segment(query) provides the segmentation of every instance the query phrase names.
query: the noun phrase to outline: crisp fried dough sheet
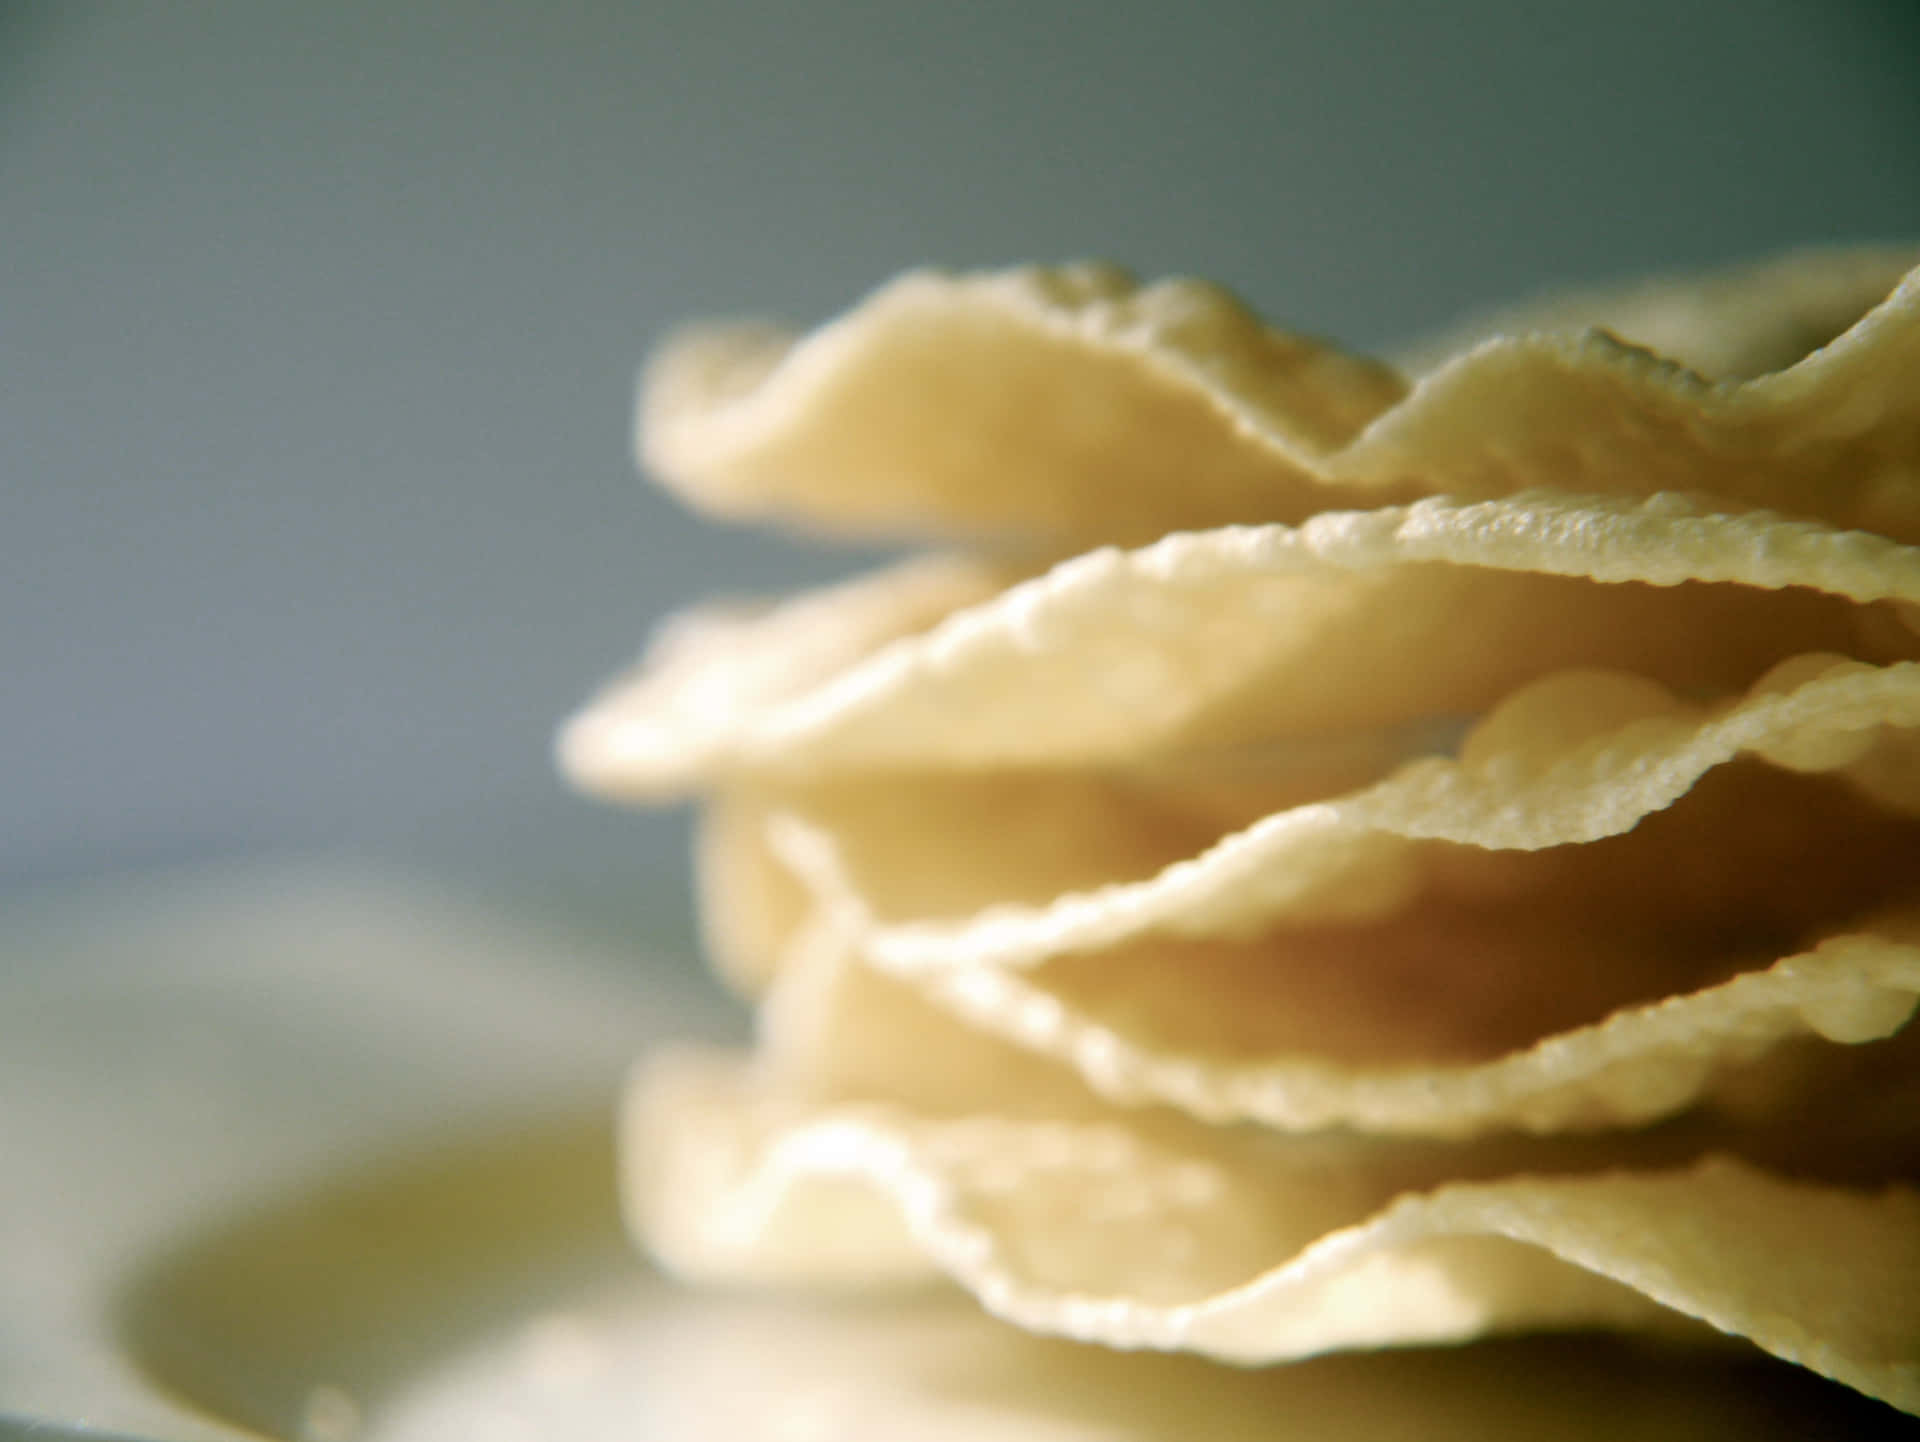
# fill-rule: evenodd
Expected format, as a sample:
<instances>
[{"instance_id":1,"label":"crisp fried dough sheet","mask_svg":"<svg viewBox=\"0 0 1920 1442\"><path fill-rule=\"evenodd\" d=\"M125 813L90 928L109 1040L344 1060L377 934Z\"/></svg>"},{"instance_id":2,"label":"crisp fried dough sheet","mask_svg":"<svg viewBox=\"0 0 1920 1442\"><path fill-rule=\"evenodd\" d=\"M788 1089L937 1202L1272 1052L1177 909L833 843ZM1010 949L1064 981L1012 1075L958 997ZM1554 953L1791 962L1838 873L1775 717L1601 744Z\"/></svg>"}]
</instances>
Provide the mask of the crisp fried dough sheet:
<instances>
[{"instance_id":1,"label":"crisp fried dough sheet","mask_svg":"<svg viewBox=\"0 0 1920 1442\"><path fill-rule=\"evenodd\" d=\"M886 1105L811 1107L767 1092L731 1062L709 1056L658 1060L637 1078L626 1118L631 1155L648 1159L627 1175L629 1210L680 1274L719 1280L870 1282L946 1274L998 1315L1031 1330L1128 1348L1183 1349L1238 1362L1269 1362L1343 1348L1462 1340L1510 1331L1599 1326L1662 1330L1699 1322L1909 1410L1920 1409L1920 1194L1909 1187L1852 1188L1789 1180L1728 1156L1626 1170L1560 1164L1540 1173L1502 1173L1510 1144L1409 1149L1343 1139L1158 1138L1151 1129L1111 1122L931 1121Z\"/></svg>"},{"instance_id":2,"label":"crisp fried dough sheet","mask_svg":"<svg viewBox=\"0 0 1920 1442\"><path fill-rule=\"evenodd\" d=\"M761 1011L761 1051L772 1075L812 1095L895 1098L937 1115L961 1115L991 1099L997 1112L1073 1113L1092 1094L1123 1106L1168 1106L1209 1124L1251 1123L1292 1132L1347 1126L1378 1134L1466 1137L1502 1130L1593 1131L1645 1124L1693 1108L1743 1125L1792 1094L1843 1110L1878 1109L1835 1148L1858 1146L1866 1168L1920 1157L1920 1087L1905 1080L1920 1053L1920 1033L1905 1035L1920 996L1920 932L1911 913L1870 916L1770 964L1765 952L1688 954L1657 934L1607 935L1422 911L1398 926L1273 936L1257 944L1156 943L1018 972L989 967L903 979L875 970L825 917L796 934Z\"/></svg>"},{"instance_id":3,"label":"crisp fried dough sheet","mask_svg":"<svg viewBox=\"0 0 1920 1442\"><path fill-rule=\"evenodd\" d=\"M762 325L690 331L659 354L642 380L637 442L643 466L692 504L724 516L773 516L840 532L1000 533L1069 540L1137 540L1185 527L1299 518L1327 504L1409 499L1427 489L1410 483L1384 491L1329 483L1318 464L1406 394L1406 382L1386 366L1265 326L1223 290L1178 279L1144 288L1118 267L1083 265L959 277L920 271L892 282L847 315L802 339Z\"/></svg>"},{"instance_id":4,"label":"crisp fried dough sheet","mask_svg":"<svg viewBox=\"0 0 1920 1442\"><path fill-rule=\"evenodd\" d=\"M798 789L725 793L707 807L700 849L701 902L726 934L728 975L765 977L807 912L808 894L840 897L878 963L903 973L969 963L949 945L1070 908L1148 896L1219 849L1246 846L1245 836L1291 808L1282 789L1243 787L1232 808L1207 786L1128 776L998 773L974 780L914 775ZM1782 938L1908 893L1920 868L1920 818L1872 800L1875 793L1900 798L1916 738L1899 730L1837 772L1797 772L1749 756L1714 765L1671 803L1595 840L1524 849L1369 833L1357 854L1327 848L1277 852L1273 876L1256 867L1236 878L1277 903L1245 914L1219 909L1216 934L1237 938L1271 928L1359 924L1391 918L1422 902L1512 909L1518 917L1545 916L1548 926L1662 929L1699 941ZM1014 965L1098 949L1097 938L1058 947L1001 949L1005 936L976 955L983 965ZM1147 912L1116 933L1120 944L1155 932L1158 920ZM1338 802L1353 805L1389 789L1382 785Z\"/></svg>"},{"instance_id":5,"label":"crisp fried dough sheet","mask_svg":"<svg viewBox=\"0 0 1920 1442\"><path fill-rule=\"evenodd\" d=\"M1920 368L1920 280L1890 276L1884 256L1827 257L1823 281L1788 287L1764 269L1749 276L1745 306L1723 291L1694 319L1679 296L1639 307L1642 333L1739 374L1806 318L1808 290L1822 288L1821 321L1852 323L1823 347L1776 370L1720 384L1601 330L1496 336L1432 369L1413 385L1389 367L1266 326L1221 290L1185 279L1141 287L1124 272L1099 265L960 276L921 271L892 282L842 318L801 339L760 325L690 332L651 365L642 388L638 441L643 465L693 504L726 516L771 516L844 532L1003 533L1090 544L1235 523L1296 522L1320 510L1388 504L1434 493L1487 498L1549 484L1570 491L1712 490L1732 504L1767 506L1920 540L1920 497L1910 464L1920 432L1920 401L1907 378ZM1690 330L1746 315L1730 343L1692 342Z\"/></svg>"},{"instance_id":6,"label":"crisp fried dough sheet","mask_svg":"<svg viewBox=\"0 0 1920 1442\"><path fill-rule=\"evenodd\" d=\"M1637 502L1539 494L1477 504L1442 502L1320 516L1298 528L1235 529L1170 537L1141 551L1089 553L911 635L912 626L987 590L993 572L953 563L928 575L896 573L774 611L766 620L694 635L594 701L562 731L560 760L577 785L616 797L647 800L739 771L804 776L863 769L1111 764L1155 752L1231 752L1255 743L1388 733L1437 716L1471 716L1545 671L1582 666L1622 668L1692 693L1738 689L1795 652L1831 651L1880 662L1920 653L1920 638L1904 620L1920 602L1920 549L1762 514L1730 516L1672 496Z\"/></svg>"},{"instance_id":7,"label":"crisp fried dough sheet","mask_svg":"<svg viewBox=\"0 0 1920 1442\"><path fill-rule=\"evenodd\" d=\"M1243 936L1267 926L1376 918L1435 888L1460 894L1557 896L1558 924L1647 915L1672 928L1741 906L1778 929L1797 923L1774 909L1805 897L1812 913L1878 901L1920 872L1912 814L1920 797L1920 662L1875 669L1832 656L1790 660L1738 701L1702 711L1639 679L1586 671L1547 679L1517 694L1469 734L1457 758L1424 758L1359 791L1282 810L1151 871L1153 860L1197 832L1152 803L1133 810L1110 788L1049 782L876 787L818 793L766 818L758 840L786 853L786 865L847 896L866 955L901 973L981 965L1023 966L1070 953L1101 951L1150 935ZM1798 789L1749 764L1631 838L1717 771L1744 758L1840 784ZM1768 797L1799 809L1767 814Z\"/></svg>"}]
</instances>

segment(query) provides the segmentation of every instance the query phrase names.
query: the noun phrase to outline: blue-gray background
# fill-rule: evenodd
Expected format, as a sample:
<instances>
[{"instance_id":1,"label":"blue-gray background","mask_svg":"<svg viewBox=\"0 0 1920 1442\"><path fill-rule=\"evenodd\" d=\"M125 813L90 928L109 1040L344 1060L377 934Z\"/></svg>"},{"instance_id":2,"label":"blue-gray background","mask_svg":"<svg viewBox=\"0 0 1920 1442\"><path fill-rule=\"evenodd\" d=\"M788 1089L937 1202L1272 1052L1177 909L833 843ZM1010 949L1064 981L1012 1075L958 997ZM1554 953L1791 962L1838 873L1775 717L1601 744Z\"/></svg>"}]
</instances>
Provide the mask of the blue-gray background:
<instances>
[{"instance_id":1,"label":"blue-gray background","mask_svg":"<svg viewBox=\"0 0 1920 1442\"><path fill-rule=\"evenodd\" d=\"M846 569L851 558L701 525L641 485L627 462L630 376L648 343L675 321L719 311L820 319L902 266L1108 255L1145 272L1192 271L1230 283L1276 319L1372 345L1550 285L1717 262L1813 241L1920 236L1920 20L1913 6L1813 0L1148 4L481 3L176 1L5 5L0 21L0 885L278 849L427 857L496 873L546 869L669 894L678 877L679 821L603 813L562 793L547 765L550 726L673 603L711 590L779 588Z\"/></svg>"}]
</instances>

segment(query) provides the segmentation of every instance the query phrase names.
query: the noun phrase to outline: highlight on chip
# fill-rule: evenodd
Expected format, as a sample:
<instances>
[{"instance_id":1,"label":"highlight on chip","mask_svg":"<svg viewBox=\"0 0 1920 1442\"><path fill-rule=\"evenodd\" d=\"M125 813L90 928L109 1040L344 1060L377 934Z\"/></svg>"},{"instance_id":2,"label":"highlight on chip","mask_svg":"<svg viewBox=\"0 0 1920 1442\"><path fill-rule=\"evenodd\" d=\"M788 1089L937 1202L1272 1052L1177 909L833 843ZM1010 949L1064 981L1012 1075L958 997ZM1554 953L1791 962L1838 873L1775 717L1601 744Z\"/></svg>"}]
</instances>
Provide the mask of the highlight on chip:
<instances>
[{"instance_id":1,"label":"highlight on chip","mask_svg":"<svg viewBox=\"0 0 1920 1442\"><path fill-rule=\"evenodd\" d=\"M1270 327L1221 290L1188 280L1144 286L1110 266L903 277L814 334L711 329L670 344L642 383L640 451L660 480L703 510L853 534L930 534L957 548L793 600L689 613L561 730L558 760L579 788L623 803L699 798L698 886L708 958L759 1013L751 1055L666 1054L637 1069L625 1107L623 1197L636 1234L688 1280L866 1289L946 1277L1001 1319L1035 1334L1247 1364L1532 1331L1617 1330L1691 1343L1731 1336L1907 1411L1920 1412L1920 525L1920 253L1878 249L1805 254L1727 274L1538 304L1386 364Z\"/></svg>"}]
</instances>

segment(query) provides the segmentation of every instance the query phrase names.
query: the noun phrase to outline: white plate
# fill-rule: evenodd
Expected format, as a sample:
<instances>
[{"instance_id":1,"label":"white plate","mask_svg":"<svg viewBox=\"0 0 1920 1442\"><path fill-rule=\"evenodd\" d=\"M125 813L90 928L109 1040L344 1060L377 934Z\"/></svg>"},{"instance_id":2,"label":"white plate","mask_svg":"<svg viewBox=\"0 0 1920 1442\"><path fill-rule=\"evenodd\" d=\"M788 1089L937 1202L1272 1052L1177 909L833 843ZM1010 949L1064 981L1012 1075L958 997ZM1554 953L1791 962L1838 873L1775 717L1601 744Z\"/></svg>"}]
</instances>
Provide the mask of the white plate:
<instances>
[{"instance_id":1,"label":"white plate","mask_svg":"<svg viewBox=\"0 0 1920 1442\"><path fill-rule=\"evenodd\" d=\"M610 1113L621 1070L650 1037L727 1025L690 963L597 946L422 886L362 875L281 871L120 888L7 917L0 952L0 1413L173 1442L265 1436L324 1442L643 1442L652 1438L897 1439L1397 1438L1531 1436L1648 1438L1857 1436L1897 1418L1813 1377L1760 1361L1656 1353L1600 1338L1335 1359L1258 1372L1039 1342L1002 1328L950 1294L837 1304L681 1294L648 1274L621 1237L613 1199Z\"/></svg>"}]
</instances>

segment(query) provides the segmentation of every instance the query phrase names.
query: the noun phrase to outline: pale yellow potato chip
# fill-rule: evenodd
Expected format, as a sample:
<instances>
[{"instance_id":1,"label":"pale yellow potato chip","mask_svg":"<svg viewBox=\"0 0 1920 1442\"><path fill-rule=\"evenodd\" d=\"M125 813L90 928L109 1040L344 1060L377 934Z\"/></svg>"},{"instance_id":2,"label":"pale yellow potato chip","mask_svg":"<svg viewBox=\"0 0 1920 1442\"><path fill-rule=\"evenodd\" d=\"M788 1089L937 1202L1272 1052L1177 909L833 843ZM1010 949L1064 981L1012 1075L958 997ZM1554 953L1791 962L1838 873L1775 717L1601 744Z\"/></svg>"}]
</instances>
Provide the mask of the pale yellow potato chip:
<instances>
[{"instance_id":1,"label":"pale yellow potato chip","mask_svg":"<svg viewBox=\"0 0 1920 1442\"><path fill-rule=\"evenodd\" d=\"M865 777L791 792L742 786L722 791L703 806L696 841L696 879L707 954L730 985L756 996L773 974L781 949L805 918L808 890L776 850L774 818L791 809L829 825L845 845L884 856L892 850L915 864L890 865L885 909L911 915L946 913L989 902L1044 902L1059 893L1124 877L1145 877L1270 812L1375 780L1404 758L1404 748L1379 737L1289 749L1249 776L1253 762L1243 757L1227 777L1166 767L1148 774L994 772L961 779L940 775ZM865 869L858 857L848 857L852 871Z\"/></svg>"},{"instance_id":2,"label":"pale yellow potato chip","mask_svg":"<svg viewBox=\"0 0 1920 1442\"><path fill-rule=\"evenodd\" d=\"M1277 751L1183 764L1177 759L1126 772L990 772L962 778L930 773L862 777L794 790L739 785L722 790L703 805L695 837L695 876L705 952L724 981L745 996L757 996L771 979L782 948L804 920L809 893L775 846L777 816L792 809L831 824L837 838L865 849L899 847L901 857L923 857L926 869L890 868L895 881L912 885L916 899L890 889L884 909L919 915L963 909L967 895L983 904L1044 901L1060 893L1126 876L1144 877L1271 813L1377 780L1410 755L1429 754L1458 739L1451 724L1295 745ZM977 845L990 831L1002 844Z\"/></svg>"},{"instance_id":3,"label":"pale yellow potato chip","mask_svg":"<svg viewBox=\"0 0 1920 1442\"><path fill-rule=\"evenodd\" d=\"M1168 1105L1209 1123L1253 1122L1290 1131L1345 1125L1379 1133L1461 1136L1514 1128L1541 1132L1641 1124L1701 1103L1742 1126L1784 1115L1805 1124L1822 1097L1849 1113L1844 1125L1820 1118L1817 1131L1849 1157L1848 1175L1920 1156L1920 1034L1894 1047L1867 1046L1902 1029L1920 994L1920 957L1911 916L1879 917L1769 967L1745 954L1691 954L1685 944L1642 928L1624 936L1483 917L1477 930L1426 911L1375 933L1277 937L1259 949L1167 943L1054 963L1027 974L988 967L899 980L861 961L829 898L785 954L760 1016L760 1055L771 1076L808 1097L894 1100L933 1115L1083 1115L1098 1095L1123 1105ZM1883 1111L1878 1121L1857 1116L1862 1095ZM1866 1050L1808 1048L1816 1038Z\"/></svg>"},{"instance_id":4,"label":"pale yellow potato chip","mask_svg":"<svg viewBox=\"0 0 1920 1442\"><path fill-rule=\"evenodd\" d=\"M959 277L923 271L897 278L847 315L802 339L757 326L695 330L668 346L646 371L638 412L641 464L692 504L726 516L774 515L838 531L1011 532L1028 536L1140 540L1182 527L1302 517L1328 505L1409 499L1425 486L1366 490L1329 484L1315 468L1407 389L1389 368L1265 326L1217 287L1179 279L1144 288L1114 266L1086 265Z\"/></svg>"},{"instance_id":5,"label":"pale yellow potato chip","mask_svg":"<svg viewBox=\"0 0 1920 1442\"><path fill-rule=\"evenodd\" d=\"M1920 949L1912 916L1877 919L1768 966L1748 970L1749 956L1693 957L1656 935L1619 936L1533 925L1464 932L1458 920L1422 914L1383 934L1282 936L1257 949L1164 944L1054 963L1031 972L981 968L902 980L873 971L830 926L808 930L787 954L761 1015L761 1054L771 1073L806 1095L896 1100L931 1114L1074 1115L1087 1109L1074 1081L1115 1104L1170 1106L1213 1125L1249 1122L1293 1132L1347 1126L1373 1133L1461 1137L1502 1129L1555 1132L1641 1125L1700 1104L1742 1122L1796 1094L1805 1099L1907 1080L1907 1102L1920 1102L1920 1046L1904 1043L1851 1067L1835 1056L1814 1073L1792 1042L1875 1044L1906 1027L1920 998ZM1867 1167L1917 1153L1920 1115L1854 1136ZM1650 999L1607 1009L1638 986Z\"/></svg>"},{"instance_id":6,"label":"pale yellow potato chip","mask_svg":"<svg viewBox=\"0 0 1920 1442\"><path fill-rule=\"evenodd\" d=\"M1345 1348L1462 1340L1510 1331L1567 1328L1671 1329L1691 1318L1907 1410L1920 1412L1920 1193L1902 1185L1870 1190L1787 1180L1729 1157L1634 1171L1581 1168L1550 1175L1498 1173L1511 1154L1456 1145L1407 1151L1335 1138L1270 1139L1253 1146L1224 1133L1172 1142L1115 1122L932 1121L880 1105L813 1108L768 1093L723 1059L684 1056L656 1061L637 1079L626 1116L628 1155L650 1159L625 1174L628 1213L665 1263L685 1276L740 1281L891 1281L944 1272L996 1314L1030 1330L1125 1347L1191 1351L1243 1363L1268 1362Z\"/></svg>"},{"instance_id":7,"label":"pale yellow potato chip","mask_svg":"<svg viewBox=\"0 0 1920 1442\"><path fill-rule=\"evenodd\" d=\"M1181 1113L1196 1127L1253 1126L1417 1139L1456 1168L1495 1155L1511 1170L1583 1164L1664 1165L1715 1149L1813 1179L1861 1184L1920 1175L1920 1029L1909 1024L1917 991L1913 909L1862 919L1803 954L1737 974L1681 954L1679 976L1659 976L1676 959L1669 941L1636 958L1623 946L1606 959L1628 973L1624 986L1564 953L1596 948L1577 931L1543 938L1560 953L1526 952L1538 929L1514 942L1490 927L1482 940L1503 941L1520 979L1509 1015L1483 961L1408 926L1409 954L1353 955L1365 942L1312 957L1257 958L1238 994L1204 970L1221 958L1194 947L1141 948L1136 970L1105 956L1074 977L985 969L900 980L877 972L858 957L829 897L790 948L760 1010L756 1067L764 1083L797 1103L884 1102L933 1118L1100 1119L1120 1105L1162 1129ZM1647 998L1592 1024L1609 998L1638 984ZM1607 1133L1571 1152L1538 1149L1598 1128ZM1547 1138L1519 1152L1498 1140L1527 1132ZM1368 983L1411 982L1403 995L1369 995ZM1342 965L1371 968L1359 979L1340 976ZM1285 970L1300 961L1324 963L1318 971ZM1554 994L1560 981L1584 1008Z\"/></svg>"},{"instance_id":8,"label":"pale yellow potato chip","mask_svg":"<svg viewBox=\"0 0 1920 1442\"><path fill-rule=\"evenodd\" d=\"M702 846L702 904L731 915L724 928L750 956L740 966L757 977L773 973L781 947L804 918L804 892L845 897L861 931L880 928L875 955L891 966L902 937L1020 911L1032 916L1064 897L1139 893L1241 831L1298 805L1283 785L1228 787L1150 776L1066 772L876 778L782 791L729 793L710 810L712 846ZM1243 929L1371 923L1426 900L1449 906L1509 907L1553 926L1602 925L1771 944L1903 895L1920 871L1920 820L1876 802L1885 774L1912 784L1918 738L1897 732L1837 774L1801 774L1748 757L1715 765L1670 804L1599 840L1527 850L1491 850L1460 842L1363 834L1364 850L1282 853L1282 864L1313 869L1266 879L1285 902ZM1533 691L1585 699L1584 674L1542 683ZM1840 731L1825 743L1859 745L1859 733ZM1513 709L1525 711L1534 692L1522 692Z\"/></svg>"},{"instance_id":9,"label":"pale yellow potato chip","mask_svg":"<svg viewBox=\"0 0 1920 1442\"><path fill-rule=\"evenodd\" d=\"M851 604L834 597L802 602L717 646L649 668L604 693L563 729L560 761L578 785L618 797L669 796L700 782L739 772L813 776L847 770L1113 764L1158 751L1231 751L1253 743L1382 732L1438 716L1473 714L1544 671L1574 666L1622 667L1682 689L1737 690L1792 653L1830 650L1879 661L1920 653L1920 639L1892 609L1920 603L1920 549L1758 514L1724 516L1672 496L1641 502L1535 495L1477 504L1438 503L1318 516L1303 526L1176 535L1138 552L1096 551L888 645ZM987 582L984 570L933 587L942 605ZM883 613L896 635L903 612L890 601ZM886 575L869 585L887 596L895 583ZM830 644L796 646L819 631Z\"/></svg>"},{"instance_id":10,"label":"pale yellow potato chip","mask_svg":"<svg viewBox=\"0 0 1920 1442\"><path fill-rule=\"evenodd\" d=\"M856 812L851 825L773 818L769 841L859 912L860 948L876 965L899 974L958 967L1031 965L1065 953L1103 951L1149 935L1244 936L1273 925L1363 920L1393 913L1438 877L1456 891L1495 893L1526 888L1526 874L1460 850L1528 852L1580 847L1626 834L1678 801L1709 773L1743 756L1839 776L1876 803L1910 807L1920 775L1920 662L1875 669L1827 656L1817 677L1781 691L1764 680L1740 701L1701 712L1639 679L1586 671L1548 679L1520 691L1469 735L1459 758L1417 760L1361 791L1283 810L1155 872L1062 893L1041 904L1014 904L1071 862L1065 847L1023 846L1018 818L1008 816L997 834L977 829L991 810L967 805L963 788L902 788L891 810ZM1749 856L1793 859L1792 826L1755 829L1737 790L1708 810L1707 837L1739 828L1732 866L1663 861L1663 835L1597 854L1618 872L1602 872L1588 911L1635 907L1622 892L1642 887L1671 902L1666 921L1687 922L1687 883L1708 874L1764 907L1764 897L1741 885L1739 862ZM1911 828L1874 829L1865 814L1831 809L1845 846L1857 826L1860 863L1897 868L1913 861ZM1537 891L1579 892L1585 857L1543 858ZM1834 858L1808 854L1793 885L1808 885ZM1031 883L1021 891L1001 892L996 878L1032 865ZM1675 886L1660 884L1662 866L1672 868ZM1814 822L1817 811L1785 819Z\"/></svg>"},{"instance_id":11,"label":"pale yellow potato chip","mask_svg":"<svg viewBox=\"0 0 1920 1442\"><path fill-rule=\"evenodd\" d=\"M1920 489L1910 467L1920 431L1920 403L1907 379L1920 365L1920 277L1909 277L1830 344L1779 371L1719 385L1602 332L1496 337L1429 373L1412 391L1392 369L1266 327L1219 290L1184 280L1140 289L1123 271L1088 266L958 277L926 272L900 278L842 318L799 341L763 327L698 332L669 347L649 371L638 418L642 462L689 501L725 515L778 516L841 531L987 532L1134 543L1176 529L1303 519L1317 511L1439 494L1491 497L1542 486L1643 495L1667 489L1710 490L1729 504L1763 505L1920 540ZM1744 307L1719 290L1708 302L1711 317L1739 316L1737 342L1776 325L1751 319L1778 304L1799 319L1815 261L1792 287L1758 271ZM1846 289L1881 262L1841 252L1831 260Z\"/></svg>"}]
</instances>

